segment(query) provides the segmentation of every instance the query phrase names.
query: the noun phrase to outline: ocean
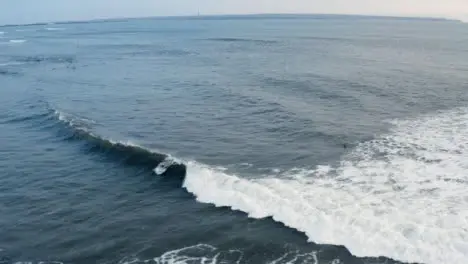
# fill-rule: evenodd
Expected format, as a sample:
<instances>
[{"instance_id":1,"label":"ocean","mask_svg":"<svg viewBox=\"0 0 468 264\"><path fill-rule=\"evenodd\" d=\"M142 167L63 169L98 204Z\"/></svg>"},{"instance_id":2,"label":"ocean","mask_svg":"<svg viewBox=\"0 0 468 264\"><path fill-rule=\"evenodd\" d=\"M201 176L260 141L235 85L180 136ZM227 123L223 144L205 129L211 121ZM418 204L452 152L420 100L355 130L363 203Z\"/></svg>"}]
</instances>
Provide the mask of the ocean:
<instances>
[{"instance_id":1,"label":"ocean","mask_svg":"<svg viewBox=\"0 0 468 264\"><path fill-rule=\"evenodd\" d=\"M393 263L466 264L468 256L468 24L450 20L318 15L254 15L126 19L67 23L2 26L0 33L0 264L36 264L239 263L388 264Z\"/></svg>"}]
</instances>

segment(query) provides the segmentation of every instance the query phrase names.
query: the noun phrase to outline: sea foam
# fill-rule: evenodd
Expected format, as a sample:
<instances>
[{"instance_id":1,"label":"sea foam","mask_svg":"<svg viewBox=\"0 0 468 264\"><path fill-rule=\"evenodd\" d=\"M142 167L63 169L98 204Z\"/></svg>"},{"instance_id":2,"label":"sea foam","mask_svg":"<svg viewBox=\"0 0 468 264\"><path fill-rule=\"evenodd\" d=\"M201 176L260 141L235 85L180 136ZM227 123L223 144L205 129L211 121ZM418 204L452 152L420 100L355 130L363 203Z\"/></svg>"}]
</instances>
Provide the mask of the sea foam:
<instances>
[{"instance_id":1,"label":"sea foam","mask_svg":"<svg viewBox=\"0 0 468 264\"><path fill-rule=\"evenodd\" d=\"M211 245L205 244L198 244L165 252L160 256L151 259L125 258L117 262L120 264L138 264L142 263L155 264L171 264L175 263L186 264L203 264L207 263L214 264L223 264L228 263L239 264L247 262L244 255L244 252L240 249L222 250ZM302 253L295 251L289 251L278 257L274 257L270 260L267 260L262 263L269 264L319 264L316 251ZM336 259L329 263L334 264L341 264L340 260Z\"/></svg>"},{"instance_id":2,"label":"sea foam","mask_svg":"<svg viewBox=\"0 0 468 264\"><path fill-rule=\"evenodd\" d=\"M457 109L420 117L412 120L395 120L392 131L374 140L362 143L345 156L337 167L322 166L315 170L290 170L288 177L275 177L260 179L248 179L233 175L196 162L187 162L188 173L183 187L195 195L198 201L243 211L253 218L271 217L277 221L305 233L311 241L318 243L344 245L355 255L361 257L385 256L402 261L435 264L443 263L464 264L468 258L468 149L468 109Z\"/></svg>"},{"instance_id":3,"label":"sea foam","mask_svg":"<svg viewBox=\"0 0 468 264\"><path fill-rule=\"evenodd\" d=\"M44 28L48 31L61 31L65 30L65 28L61 28L47 27L48 28Z\"/></svg>"},{"instance_id":4,"label":"sea foam","mask_svg":"<svg viewBox=\"0 0 468 264\"><path fill-rule=\"evenodd\" d=\"M14 44L25 43L26 41L27 40L19 39L12 39L14 40L9 40L10 43L16 43Z\"/></svg>"}]
</instances>

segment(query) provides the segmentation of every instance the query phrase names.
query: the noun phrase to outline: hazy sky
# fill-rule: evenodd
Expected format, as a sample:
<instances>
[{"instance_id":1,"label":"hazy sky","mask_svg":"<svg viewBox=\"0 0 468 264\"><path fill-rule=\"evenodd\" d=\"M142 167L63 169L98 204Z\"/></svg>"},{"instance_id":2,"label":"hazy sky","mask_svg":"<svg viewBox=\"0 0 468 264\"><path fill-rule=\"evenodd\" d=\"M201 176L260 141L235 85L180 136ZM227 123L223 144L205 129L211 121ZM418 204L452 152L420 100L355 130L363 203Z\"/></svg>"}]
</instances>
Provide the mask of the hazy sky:
<instances>
[{"instance_id":1,"label":"hazy sky","mask_svg":"<svg viewBox=\"0 0 468 264\"><path fill-rule=\"evenodd\" d=\"M67 20L82 20L98 18L147 16L192 15L197 13L199 7L201 14L228 14L251 13L329 13L352 14L399 15L457 17L468 15L468 0L0 0L0 24L13 23L45 22Z\"/></svg>"}]
</instances>

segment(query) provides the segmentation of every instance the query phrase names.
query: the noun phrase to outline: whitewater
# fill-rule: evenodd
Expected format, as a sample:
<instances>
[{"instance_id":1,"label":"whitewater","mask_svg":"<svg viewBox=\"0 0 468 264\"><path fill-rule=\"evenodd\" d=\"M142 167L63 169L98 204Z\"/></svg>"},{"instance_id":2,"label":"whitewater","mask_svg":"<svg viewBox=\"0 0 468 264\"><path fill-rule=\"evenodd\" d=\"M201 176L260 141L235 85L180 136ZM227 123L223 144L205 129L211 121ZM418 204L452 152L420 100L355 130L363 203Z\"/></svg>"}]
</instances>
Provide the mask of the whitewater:
<instances>
[{"instance_id":1,"label":"whitewater","mask_svg":"<svg viewBox=\"0 0 468 264\"><path fill-rule=\"evenodd\" d=\"M287 226L305 233L311 242L327 244L344 245L356 256L386 256L402 261L435 264L441 263L464 264L468 258L468 174L468 108L461 108L422 116L412 119L391 121L393 127L389 133L360 144L343 157L338 167L323 165L314 170L296 168L282 174L259 179L247 179L237 175L227 174L221 170L194 162L188 162L188 172L183 186L196 196L198 201L245 212L252 218L271 217Z\"/></svg>"},{"instance_id":2,"label":"whitewater","mask_svg":"<svg viewBox=\"0 0 468 264\"><path fill-rule=\"evenodd\" d=\"M177 159L166 153L154 170L155 174L162 176L171 165L184 164L188 167L183 187L195 195L198 201L245 212L249 217L258 219L268 217L306 234L311 242L346 246L357 257L389 257L401 261L423 263L464 263L468 256L468 196L466 192L468 177L465 173L468 168L468 108L459 108L404 120L391 120L392 128L389 133L360 144L343 156L339 166L321 165L315 169L293 168L287 171L273 170L268 177L253 179L226 173L224 168L218 168L191 160ZM85 133L116 146L120 145L148 151L149 155L162 152L141 146L130 141L119 141L102 138L92 133L89 126L96 121L70 115L58 110L53 110L54 116L69 127Z\"/></svg>"}]
</instances>

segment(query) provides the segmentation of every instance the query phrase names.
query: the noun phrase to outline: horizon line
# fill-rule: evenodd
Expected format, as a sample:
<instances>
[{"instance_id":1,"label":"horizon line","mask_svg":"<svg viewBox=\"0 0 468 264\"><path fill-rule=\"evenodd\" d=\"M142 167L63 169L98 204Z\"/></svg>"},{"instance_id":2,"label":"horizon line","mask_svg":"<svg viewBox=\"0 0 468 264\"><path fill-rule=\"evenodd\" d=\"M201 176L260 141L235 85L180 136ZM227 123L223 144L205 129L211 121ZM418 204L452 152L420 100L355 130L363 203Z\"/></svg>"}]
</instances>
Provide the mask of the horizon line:
<instances>
[{"instance_id":1,"label":"horizon line","mask_svg":"<svg viewBox=\"0 0 468 264\"><path fill-rule=\"evenodd\" d=\"M56 24L64 24L81 23L107 21L120 20L143 19L159 19L182 18L198 18L221 17L241 17L264 16L334 16L380 18L409 19L434 20L449 21L462 21L454 17L448 17L432 15L422 15L388 14L357 14L351 13L286 13L224 13L200 14L200 13L189 15L190 14L180 15L165 15L143 16L118 16L97 18L66 20L47 21L24 23L14 23L0 24L0 27L15 26L49 25Z\"/></svg>"}]
</instances>

